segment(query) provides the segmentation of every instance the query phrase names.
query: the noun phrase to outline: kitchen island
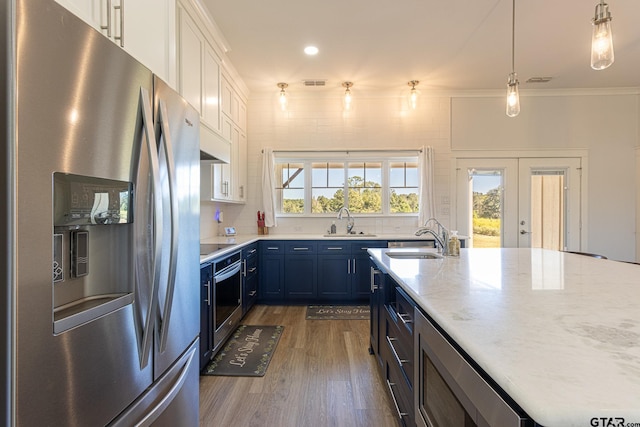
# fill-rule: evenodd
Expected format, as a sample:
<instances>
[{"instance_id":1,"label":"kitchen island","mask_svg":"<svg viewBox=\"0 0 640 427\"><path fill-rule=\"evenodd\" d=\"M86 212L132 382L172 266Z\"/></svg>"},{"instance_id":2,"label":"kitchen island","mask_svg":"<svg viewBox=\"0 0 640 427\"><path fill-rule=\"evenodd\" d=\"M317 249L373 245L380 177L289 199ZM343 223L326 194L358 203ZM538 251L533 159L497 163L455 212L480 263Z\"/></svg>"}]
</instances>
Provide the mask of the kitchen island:
<instances>
[{"instance_id":1,"label":"kitchen island","mask_svg":"<svg viewBox=\"0 0 640 427\"><path fill-rule=\"evenodd\" d=\"M546 426L634 425L640 422L640 266L561 252L538 249L462 249L460 258L418 259L389 258L387 249L369 249L373 259L458 346L463 352L537 423Z\"/></svg>"}]
</instances>

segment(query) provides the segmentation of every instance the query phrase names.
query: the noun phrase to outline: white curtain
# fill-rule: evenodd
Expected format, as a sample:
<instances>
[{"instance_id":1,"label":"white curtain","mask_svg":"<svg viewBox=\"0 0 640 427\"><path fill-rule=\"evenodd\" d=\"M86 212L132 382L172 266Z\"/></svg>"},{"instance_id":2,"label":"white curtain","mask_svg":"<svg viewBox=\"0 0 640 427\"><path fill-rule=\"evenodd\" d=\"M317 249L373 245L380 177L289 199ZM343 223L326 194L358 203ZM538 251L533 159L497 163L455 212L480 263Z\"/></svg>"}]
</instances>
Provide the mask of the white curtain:
<instances>
[{"instance_id":1,"label":"white curtain","mask_svg":"<svg viewBox=\"0 0 640 427\"><path fill-rule=\"evenodd\" d=\"M419 168L421 176L419 200L419 217L418 221L420 226L424 225L429 218L435 217L435 205L434 182L434 151L432 147L427 147L423 146L419 155Z\"/></svg>"},{"instance_id":2,"label":"white curtain","mask_svg":"<svg viewBox=\"0 0 640 427\"><path fill-rule=\"evenodd\" d=\"M262 197L263 211L265 215L265 227L273 227L277 226L276 218L275 214L276 210L275 195L275 161L273 151L271 148L263 148L262 181Z\"/></svg>"}]
</instances>

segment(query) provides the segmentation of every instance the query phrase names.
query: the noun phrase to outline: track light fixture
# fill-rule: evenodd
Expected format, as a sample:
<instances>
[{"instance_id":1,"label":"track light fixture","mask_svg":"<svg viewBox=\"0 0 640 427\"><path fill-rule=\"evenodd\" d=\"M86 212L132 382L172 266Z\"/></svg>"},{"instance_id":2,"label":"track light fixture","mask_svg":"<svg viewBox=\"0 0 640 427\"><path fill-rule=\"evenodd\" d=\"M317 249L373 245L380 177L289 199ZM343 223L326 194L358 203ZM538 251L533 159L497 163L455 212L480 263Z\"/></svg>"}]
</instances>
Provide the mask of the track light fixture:
<instances>
[{"instance_id":1,"label":"track light fixture","mask_svg":"<svg viewBox=\"0 0 640 427\"><path fill-rule=\"evenodd\" d=\"M515 0L512 0L512 48L511 52L512 60L512 70L508 77L506 111L507 116L514 117L520 113L519 90L519 83L515 69Z\"/></svg>"},{"instance_id":2,"label":"track light fixture","mask_svg":"<svg viewBox=\"0 0 640 427\"><path fill-rule=\"evenodd\" d=\"M416 80L412 80L407 83L410 87L411 85L410 98L410 104L412 109L415 110L417 106L417 99L419 94L416 88L420 81Z\"/></svg>"},{"instance_id":3,"label":"track light fixture","mask_svg":"<svg viewBox=\"0 0 640 427\"><path fill-rule=\"evenodd\" d=\"M353 83L349 81L342 82L342 86L346 88L344 95L344 103L345 109L349 110L351 106L352 99L352 95L350 89L353 85Z\"/></svg>"},{"instance_id":4,"label":"track light fixture","mask_svg":"<svg viewBox=\"0 0 640 427\"><path fill-rule=\"evenodd\" d=\"M614 53L611 26L611 16L607 4L602 0L595 6L595 16L592 21L593 26L591 56L591 67L595 70L602 70L608 68L614 61Z\"/></svg>"},{"instance_id":5,"label":"track light fixture","mask_svg":"<svg viewBox=\"0 0 640 427\"><path fill-rule=\"evenodd\" d=\"M277 85L281 90L279 94L279 101L282 111L286 111L288 103L287 95L285 91L285 88L287 88L289 84L282 82L278 83L277 84Z\"/></svg>"}]
</instances>

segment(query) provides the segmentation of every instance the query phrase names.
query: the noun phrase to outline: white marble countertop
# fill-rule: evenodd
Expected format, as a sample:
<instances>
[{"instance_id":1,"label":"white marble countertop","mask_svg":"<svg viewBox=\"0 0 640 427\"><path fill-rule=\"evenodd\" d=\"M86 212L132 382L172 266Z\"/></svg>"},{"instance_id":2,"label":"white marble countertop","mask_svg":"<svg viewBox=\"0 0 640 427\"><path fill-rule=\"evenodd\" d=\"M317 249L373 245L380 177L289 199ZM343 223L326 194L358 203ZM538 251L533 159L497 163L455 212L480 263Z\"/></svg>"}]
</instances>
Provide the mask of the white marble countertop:
<instances>
[{"instance_id":1,"label":"white marble countertop","mask_svg":"<svg viewBox=\"0 0 640 427\"><path fill-rule=\"evenodd\" d=\"M640 266L554 251L535 249L462 249L460 257L433 260L393 259L384 254L390 249L368 249L370 253L379 263L488 375L538 423L544 426L590 426L592 417L625 418L625 423L640 423Z\"/></svg>"}]
</instances>

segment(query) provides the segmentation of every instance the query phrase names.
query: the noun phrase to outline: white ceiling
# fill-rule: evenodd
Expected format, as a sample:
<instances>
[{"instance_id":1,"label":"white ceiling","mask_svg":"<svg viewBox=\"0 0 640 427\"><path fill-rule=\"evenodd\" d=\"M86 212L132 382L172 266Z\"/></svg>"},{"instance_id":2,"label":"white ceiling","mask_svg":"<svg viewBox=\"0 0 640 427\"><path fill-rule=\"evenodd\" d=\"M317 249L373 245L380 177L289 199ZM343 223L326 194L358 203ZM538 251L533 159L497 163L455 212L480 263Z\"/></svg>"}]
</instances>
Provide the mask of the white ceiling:
<instances>
[{"instance_id":1,"label":"white ceiling","mask_svg":"<svg viewBox=\"0 0 640 427\"><path fill-rule=\"evenodd\" d=\"M302 87L302 79L324 79L330 89L341 87L343 81L354 81L353 91L406 91L408 80L420 80L419 90L456 91L504 89L511 66L511 0L202 0L227 40L230 60L252 92L277 91L276 82L289 82L291 91L319 89ZM616 62L606 70L596 72L589 67L592 20L597 0L517 0L516 5L515 70L518 74L522 89L626 88L640 86L640 0L610 0ZM304 55L303 48L309 44L316 45L321 51L315 58ZM524 83L528 78L550 76L554 79L546 84Z\"/></svg>"}]
</instances>

